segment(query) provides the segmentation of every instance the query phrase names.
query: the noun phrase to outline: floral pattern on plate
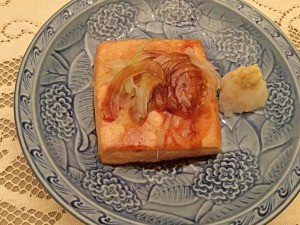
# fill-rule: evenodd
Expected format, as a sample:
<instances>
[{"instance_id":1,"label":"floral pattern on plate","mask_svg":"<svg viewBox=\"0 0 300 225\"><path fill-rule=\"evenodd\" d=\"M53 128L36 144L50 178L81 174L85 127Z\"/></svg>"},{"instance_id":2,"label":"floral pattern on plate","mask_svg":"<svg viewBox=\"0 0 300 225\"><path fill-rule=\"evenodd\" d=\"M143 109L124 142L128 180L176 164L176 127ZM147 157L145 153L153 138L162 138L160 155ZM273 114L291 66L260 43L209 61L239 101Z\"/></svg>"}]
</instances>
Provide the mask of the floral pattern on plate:
<instances>
[{"instance_id":1,"label":"floral pattern on plate","mask_svg":"<svg viewBox=\"0 0 300 225\"><path fill-rule=\"evenodd\" d=\"M245 150L246 151L241 151L227 152L223 154L219 154L216 160L210 160L202 167L199 170L196 174L196 178L194 180L193 190L195 191L197 196L202 197L209 200L213 200L217 204L222 204L227 203L241 195L254 186L255 182L260 178L258 165L257 161L257 157L251 156L250 152Z\"/></svg>"},{"instance_id":2,"label":"floral pattern on plate","mask_svg":"<svg viewBox=\"0 0 300 225\"><path fill-rule=\"evenodd\" d=\"M160 7L156 9L156 13L158 20L169 25L177 27L191 26L195 24L199 15L200 11L195 8L192 3L188 2L184 0L173 1L171 0L167 0L162 3Z\"/></svg>"},{"instance_id":3,"label":"floral pattern on plate","mask_svg":"<svg viewBox=\"0 0 300 225\"><path fill-rule=\"evenodd\" d=\"M89 34L93 37L99 40L105 40L113 38L117 38L131 32L137 23L137 19L138 11L136 7L128 3L124 2L118 3L111 3L99 8L97 12L92 14L87 22L88 30Z\"/></svg>"},{"instance_id":4,"label":"floral pattern on plate","mask_svg":"<svg viewBox=\"0 0 300 225\"><path fill-rule=\"evenodd\" d=\"M67 141L69 141L75 131L75 127L74 122L72 115L71 106L72 100L70 96L71 93L65 85L54 84L51 88L46 89L45 92L41 96L41 112L42 110L41 116L42 116L46 131L55 137L56 135L60 139Z\"/></svg>"},{"instance_id":5,"label":"floral pattern on plate","mask_svg":"<svg viewBox=\"0 0 300 225\"><path fill-rule=\"evenodd\" d=\"M265 109L264 109L266 117L271 121L276 123L278 125L282 125L290 121L294 110L293 100L291 97L290 85L284 81L278 81L274 82L274 81L267 84L269 91L269 96Z\"/></svg>"},{"instance_id":6,"label":"floral pattern on plate","mask_svg":"<svg viewBox=\"0 0 300 225\"><path fill-rule=\"evenodd\" d=\"M217 50L222 53L223 53L226 59L231 62L236 63L239 65L245 65L247 66L256 63L262 52L260 45L248 31L243 28L237 29L227 28L220 31L214 36L214 40L216 43Z\"/></svg>"},{"instance_id":7,"label":"floral pattern on plate","mask_svg":"<svg viewBox=\"0 0 300 225\"><path fill-rule=\"evenodd\" d=\"M162 184L165 180L173 180L178 170L177 166L171 167L167 167L164 165L151 165L149 166L147 165L142 168L143 176L150 182L154 182L158 184Z\"/></svg>"},{"instance_id":8,"label":"floral pattern on plate","mask_svg":"<svg viewBox=\"0 0 300 225\"><path fill-rule=\"evenodd\" d=\"M129 212L135 211L139 209L141 204L140 200L137 197L122 180L115 176L110 172L106 172L101 169L96 169L98 170L87 171L83 183L83 187L89 189L96 200L102 203L103 202L108 205L112 206L114 210L119 211L125 210Z\"/></svg>"}]
</instances>

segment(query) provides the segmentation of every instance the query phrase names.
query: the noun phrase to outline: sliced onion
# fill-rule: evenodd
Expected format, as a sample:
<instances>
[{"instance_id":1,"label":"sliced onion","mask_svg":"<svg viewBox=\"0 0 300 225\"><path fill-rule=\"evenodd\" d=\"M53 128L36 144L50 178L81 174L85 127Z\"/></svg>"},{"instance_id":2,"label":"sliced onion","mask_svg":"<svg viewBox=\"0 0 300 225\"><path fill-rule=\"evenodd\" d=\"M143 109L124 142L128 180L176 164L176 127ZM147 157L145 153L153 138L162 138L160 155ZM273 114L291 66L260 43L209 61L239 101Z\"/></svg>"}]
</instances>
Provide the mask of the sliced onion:
<instances>
[{"instance_id":1,"label":"sliced onion","mask_svg":"<svg viewBox=\"0 0 300 225\"><path fill-rule=\"evenodd\" d=\"M213 64L207 61L200 61L195 57L194 52L192 48L187 48L186 52L187 54L190 58L191 62L205 72L205 74L211 80L214 85L214 92L215 94L217 90L221 88L221 77L219 73L216 70ZM209 82L207 83L212 83L210 82Z\"/></svg>"},{"instance_id":2,"label":"sliced onion","mask_svg":"<svg viewBox=\"0 0 300 225\"><path fill-rule=\"evenodd\" d=\"M163 129L160 130L156 132L156 144L157 148L158 148L175 143L181 147L185 149L191 148L190 139L189 137L190 131L186 132L185 136L182 134L178 132L185 123L181 118L173 115L167 114L163 114L164 116Z\"/></svg>"},{"instance_id":3,"label":"sliced onion","mask_svg":"<svg viewBox=\"0 0 300 225\"><path fill-rule=\"evenodd\" d=\"M172 75L172 81L171 83L174 87L176 84L177 80L182 74L192 71L200 72L201 74L201 72L198 67L192 64L182 63L176 65L176 69Z\"/></svg>"},{"instance_id":4,"label":"sliced onion","mask_svg":"<svg viewBox=\"0 0 300 225\"><path fill-rule=\"evenodd\" d=\"M106 96L103 102L103 118L109 121L113 121L119 116L121 96L124 94L129 95L122 99L128 100L132 97L135 102L134 106L134 110L132 110L134 119L138 122L147 116L148 112L148 103L152 97L153 91L160 84L165 85L170 83L174 88L177 81L180 76L188 72L196 72L202 75L207 79L210 93L215 95L217 89L220 88L220 77L210 62L201 62L195 57L194 52L191 48L187 48L187 54L173 53L168 53L161 51L147 51L139 50L133 58L129 61L129 65L117 73L113 77L108 87ZM183 95L182 97L184 102L188 102L189 100L187 96ZM174 73L170 81L169 74Z\"/></svg>"},{"instance_id":5,"label":"sliced onion","mask_svg":"<svg viewBox=\"0 0 300 225\"><path fill-rule=\"evenodd\" d=\"M170 61L179 60L184 60L188 59L188 56L185 54L176 53L172 52L174 53L167 53L160 56L155 59L155 61L159 63L163 66L166 63Z\"/></svg>"},{"instance_id":6,"label":"sliced onion","mask_svg":"<svg viewBox=\"0 0 300 225\"><path fill-rule=\"evenodd\" d=\"M157 76L155 76L151 73L144 73L142 76L141 80L138 85L138 88L136 94L136 112L134 116L136 121L138 122L142 119L146 117L148 113L148 103L152 97L153 90L154 90L156 86L163 83L164 81L163 79Z\"/></svg>"},{"instance_id":7,"label":"sliced onion","mask_svg":"<svg viewBox=\"0 0 300 225\"><path fill-rule=\"evenodd\" d=\"M171 130L171 134L173 138L176 143L177 144L185 149L190 149L191 147L189 140L188 140L184 137L179 134L179 132L178 134L176 130L172 129Z\"/></svg>"},{"instance_id":8,"label":"sliced onion","mask_svg":"<svg viewBox=\"0 0 300 225\"><path fill-rule=\"evenodd\" d=\"M143 63L139 63L134 65L130 65L126 67L115 75L109 86L107 90L107 95L105 99L102 104L103 106L103 116L105 120L111 121L115 120L117 118L119 110L119 104L121 92L126 81L126 80L142 73L146 72L147 70Z\"/></svg>"},{"instance_id":9,"label":"sliced onion","mask_svg":"<svg viewBox=\"0 0 300 225\"><path fill-rule=\"evenodd\" d=\"M137 86L134 82L133 77L129 79L125 82L124 87L124 89L126 93L127 94L131 97L135 95L136 94Z\"/></svg>"},{"instance_id":10,"label":"sliced onion","mask_svg":"<svg viewBox=\"0 0 300 225\"><path fill-rule=\"evenodd\" d=\"M183 63L187 61L180 59L178 60L174 60L167 62L162 65L162 67L164 70L166 74L168 74L172 72L177 65Z\"/></svg>"},{"instance_id":11,"label":"sliced onion","mask_svg":"<svg viewBox=\"0 0 300 225\"><path fill-rule=\"evenodd\" d=\"M103 108L103 116L105 120L110 121L114 121L118 116L119 111L120 107L120 98L121 94L124 89L128 94L132 94L131 93L134 88L137 94L138 93L137 89L138 89L132 81L135 76L142 75L142 80L145 74L151 74L151 78L152 82L148 81L150 84L155 83L159 80L162 84L164 81L164 73L159 63L155 62L147 62L143 61L145 62L140 62L130 65L126 67L115 75L110 84L107 90L107 95L105 99L102 104ZM139 113L137 117L140 119L140 115L145 116L144 111L145 106L138 105L144 109L137 110ZM148 90L146 90L144 94L142 90L139 90L139 93L147 96ZM148 86L143 83L145 83L143 80L142 87L147 89ZM149 92L152 94L153 89ZM148 79L147 77L143 79Z\"/></svg>"},{"instance_id":12,"label":"sliced onion","mask_svg":"<svg viewBox=\"0 0 300 225\"><path fill-rule=\"evenodd\" d=\"M133 61L137 61L136 62L145 60L150 59L154 59L160 56L166 52L162 51L157 51L159 50L153 51L148 50L144 50L134 55L136 56L133 57Z\"/></svg>"},{"instance_id":13,"label":"sliced onion","mask_svg":"<svg viewBox=\"0 0 300 225\"><path fill-rule=\"evenodd\" d=\"M189 57L185 54L176 53L172 52L173 53L167 53L160 56L155 59L154 61L158 62L164 69L167 67L171 68L173 67L180 62L183 62L189 59ZM172 64L170 65L165 65L167 64ZM168 71L171 72L171 71L172 70Z\"/></svg>"}]
</instances>

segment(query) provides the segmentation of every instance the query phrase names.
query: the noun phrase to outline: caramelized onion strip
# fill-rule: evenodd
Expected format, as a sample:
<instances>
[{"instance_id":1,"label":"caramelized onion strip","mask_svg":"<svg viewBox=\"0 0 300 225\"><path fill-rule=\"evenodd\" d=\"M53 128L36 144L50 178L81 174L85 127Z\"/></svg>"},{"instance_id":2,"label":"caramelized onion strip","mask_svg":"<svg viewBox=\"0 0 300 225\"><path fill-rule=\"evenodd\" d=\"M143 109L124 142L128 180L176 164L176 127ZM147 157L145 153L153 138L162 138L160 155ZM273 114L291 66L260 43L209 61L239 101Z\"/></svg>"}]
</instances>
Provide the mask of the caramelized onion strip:
<instances>
[{"instance_id":1,"label":"caramelized onion strip","mask_svg":"<svg viewBox=\"0 0 300 225\"><path fill-rule=\"evenodd\" d=\"M125 85L127 81L133 80L134 77L141 75L143 80L144 76L148 77L150 73L154 83L155 83L159 80L162 84L164 81L164 73L159 63L155 62L140 62L133 65L129 65L116 74L108 87L106 96L102 104L103 108L103 116L105 120L110 121L114 121L118 116L119 111L120 107L120 97L124 88L128 94L132 94L130 89L134 89L137 93L137 86L131 83L127 83L127 85ZM143 88L147 89L147 85L142 84ZM149 91L145 90L146 93L152 93L153 90ZM139 90L140 93L145 93L141 90ZM142 114L144 117L144 109ZM138 109L137 112L141 112ZM148 78L144 78L148 80Z\"/></svg>"}]
</instances>

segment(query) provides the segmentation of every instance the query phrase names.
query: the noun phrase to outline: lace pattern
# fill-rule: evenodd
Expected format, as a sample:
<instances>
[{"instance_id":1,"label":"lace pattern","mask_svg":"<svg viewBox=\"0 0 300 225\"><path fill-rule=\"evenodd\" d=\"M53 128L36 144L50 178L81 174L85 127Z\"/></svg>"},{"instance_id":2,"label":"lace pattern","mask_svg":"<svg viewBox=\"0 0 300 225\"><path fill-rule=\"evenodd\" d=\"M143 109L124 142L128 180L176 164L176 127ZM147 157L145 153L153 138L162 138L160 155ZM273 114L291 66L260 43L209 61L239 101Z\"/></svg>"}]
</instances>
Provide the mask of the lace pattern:
<instances>
[{"instance_id":1,"label":"lace pattern","mask_svg":"<svg viewBox=\"0 0 300 225\"><path fill-rule=\"evenodd\" d=\"M45 21L60 8L69 1L67 0L54 1L48 0L41 1L33 0L24 5L24 0L0 0L0 97L0 224L22 224L26 225L33 224L49 224L54 225L67 224L80 225L80 222L60 207L45 191L34 176L23 155L17 139L13 115L13 105L14 87L19 67L25 51L35 34ZM289 0L288 5L279 0L245 0L249 3L261 11L281 28L290 39L298 51L300 51L300 4L299 0ZM300 198L298 197L287 209L270 224L284 224L285 218L289 218L293 224L300 220L300 213L299 208ZM166 15L158 13L160 20L167 20ZM183 1L178 1L185 4L187 9L189 5ZM298 215L298 217L289 216L289 212L294 215ZM178 26L185 26L186 24L178 24ZM165 4L167 8L168 0ZM30 7L33 5L37 7ZM192 17L192 11L190 17Z\"/></svg>"}]
</instances>

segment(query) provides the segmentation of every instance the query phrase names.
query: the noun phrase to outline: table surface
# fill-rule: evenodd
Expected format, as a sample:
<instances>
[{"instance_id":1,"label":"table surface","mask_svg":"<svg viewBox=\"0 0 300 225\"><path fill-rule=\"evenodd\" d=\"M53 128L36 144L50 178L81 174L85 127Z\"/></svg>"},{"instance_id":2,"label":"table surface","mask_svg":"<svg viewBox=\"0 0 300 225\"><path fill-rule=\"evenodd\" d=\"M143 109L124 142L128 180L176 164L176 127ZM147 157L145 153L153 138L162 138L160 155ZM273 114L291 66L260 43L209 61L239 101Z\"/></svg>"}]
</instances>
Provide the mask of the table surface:
<instances>
[{"instance_id":1,"label":"table surface","mask_svg":"<svg viewBox=\"0 0 300 225\"><path fill-rule=\"evenodd\" d=\"M0 82L0 224L42 224L61 225L70 224L74 225L83 224L59 206L45 191L33 175L23 155L17 139L13 115L13 100L15 81L18 70L23 56L27 48L35 34L48 18L69 1L67 0L0 0ZM246 0L276 23L291 40L300 52L300 0L289 0L287 4L280 0ZM300 225L300 196L299 194L288 207L272 221L268 225Z\"/></svg>"}]
</instances>

